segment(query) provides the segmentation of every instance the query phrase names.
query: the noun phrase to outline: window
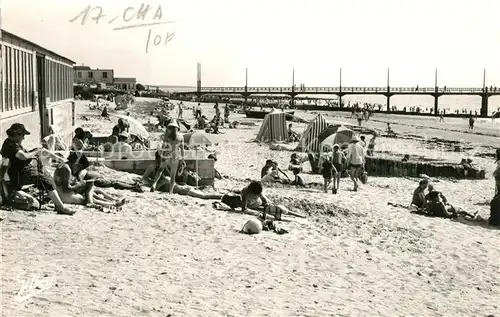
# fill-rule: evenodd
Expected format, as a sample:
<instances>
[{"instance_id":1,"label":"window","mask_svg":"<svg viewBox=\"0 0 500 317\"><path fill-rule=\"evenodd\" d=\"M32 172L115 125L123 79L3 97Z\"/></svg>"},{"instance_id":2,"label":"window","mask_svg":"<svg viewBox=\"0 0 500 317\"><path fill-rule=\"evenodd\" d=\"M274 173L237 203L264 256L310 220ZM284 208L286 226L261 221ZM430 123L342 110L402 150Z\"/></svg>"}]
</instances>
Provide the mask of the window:
<instances>
[{"instance_id":1,"label":"window","mask_svg":"<svg viewBox=\"0 0 500 317\"><path fill-rule=\"evenodd\" d=\"M103 72L103 79L107 79L108 77L108 76L107 72Z\"/></svg>"},{"instance_id":2,"label":"window","mask_svg":"<svg viewBox=\"0 0 500 317\"><path fill-rule=\"evenodd\" d=\"M91 78L93 78L93 72L91 71L88 72L88 77Z\"/></svg>"},{"instance_id":3,"label":"window","mask_svg":"<svg viewBox=\"0 0 500 317\"><path fill-rule=\"evenodd\" d=\"M78 71L80 72L77 72L77 76L80 80L82 77L82 72Z\"/></svg>"}]
</instances>

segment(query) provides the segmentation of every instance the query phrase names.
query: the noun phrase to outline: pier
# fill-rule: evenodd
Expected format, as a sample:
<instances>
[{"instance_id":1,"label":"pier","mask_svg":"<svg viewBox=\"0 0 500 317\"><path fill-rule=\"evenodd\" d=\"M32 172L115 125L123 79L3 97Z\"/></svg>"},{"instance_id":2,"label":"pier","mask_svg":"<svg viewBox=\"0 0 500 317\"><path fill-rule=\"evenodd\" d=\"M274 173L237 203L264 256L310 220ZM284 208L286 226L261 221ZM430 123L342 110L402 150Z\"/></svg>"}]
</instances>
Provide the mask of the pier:
<instances>
[{"instance_id":1,"label":"pier","mask_svg":"<svg viewBox=\"0 0 500 317\"><path fill-rule=\"evenodd\" d=\"M301 95L335 95L339 97L340 105L342 102L342 97L349 95L382 95L387 97L387 112L390 112L390 97L397 95L426 95L434 97L434 115L439 115L439 97L449 95L472 95L481 97L481 104L480 117L488 117L488 97L500 95L500 88L492 87L488 88L485 84L486 70L484 70L483 77L483 85L481 88L473 87L466 88L462 87L438 87L437 82L437 69L435 73L435 87L391 87L389 81L389 69L387 72L387 86L383 87L342 87L342 69L340 69L340 83L338 87L307 87L303 85L297 87L295 83L295 73L293 69L292 74L292 85L288 87L248 87L248 69L246 70L244 87L202 87L201 82L201 64L198 64L198 70L197 91L191 91L181 92L178 94L190 94L195 95L199 98L203 95L209 94L218 95L232 95L237 94L243 96L246 103L249 96L258 94L273 95L287 95L291 97L291 106L295 105L295 97Z\"/></svg>"}]
</instances>

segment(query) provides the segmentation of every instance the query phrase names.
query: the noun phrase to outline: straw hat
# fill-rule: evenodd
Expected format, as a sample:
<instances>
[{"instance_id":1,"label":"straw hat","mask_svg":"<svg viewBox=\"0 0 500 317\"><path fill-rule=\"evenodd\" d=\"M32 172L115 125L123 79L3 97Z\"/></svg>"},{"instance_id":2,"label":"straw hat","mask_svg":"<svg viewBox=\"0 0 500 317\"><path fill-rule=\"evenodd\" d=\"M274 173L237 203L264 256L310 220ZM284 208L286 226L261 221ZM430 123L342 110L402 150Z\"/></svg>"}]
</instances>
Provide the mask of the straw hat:
<instances>
[{"instance_id":1,"label":"straw hat","mask_svg":"<svg viewBox=\"0 0 500 317\"><path fill-rule=\"evenodd\" d=\"M250 219L252 220L248 220L244 225L241 231L242 233L251 234L257 234L261 232L262 232L263 227L262 222L258 219Z\"/></svg>"}]
</instances>

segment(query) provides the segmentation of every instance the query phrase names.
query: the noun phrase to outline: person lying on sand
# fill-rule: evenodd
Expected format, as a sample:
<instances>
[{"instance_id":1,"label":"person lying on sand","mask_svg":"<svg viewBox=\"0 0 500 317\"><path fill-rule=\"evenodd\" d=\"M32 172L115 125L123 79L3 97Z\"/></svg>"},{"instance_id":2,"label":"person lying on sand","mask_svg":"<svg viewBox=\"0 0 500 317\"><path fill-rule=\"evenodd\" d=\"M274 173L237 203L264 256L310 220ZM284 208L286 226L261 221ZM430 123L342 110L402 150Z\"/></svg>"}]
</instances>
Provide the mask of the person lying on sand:
<instances>
[{"instance_id":1,"label":"person lying on sand","mask_svg":"<svg viewBox=\"0 0 500 317\"><path fill-rule=\"evenodd\" d=\"M259 181L253 181L241 190L235 190L231 193L226 194L222 197L221 201L232 209L241 208L242 212L245 212L249 210L257 211L262 213L262 218L266 219L267 214L272 215L277 220L281 220L281 215L286 214L296 215L302 217L301 215L295 214L293 213L284 206L280 205L274 205L263 193L263 184Z\"/></svg>"},{"instance_id":2,"label":"person lying on sand","mask_svg":"<svg viewBox=\"0 0 500 317\"><path fill-rule=\"evenodd\" d=\"M73 152L71 152L66 162L58 166L54 173L54 181L58 192L63 202L69 204L86 205L89 207L120 207L127 203L125 199L118 200L99 189L94 187L94 180L90 180L78 181L76 176L83 170L89 167L90 163L84 154Z\"/></svg>"},{"instance_id":3,"label":"person lying on sand","mask_svg":"<svg viewBox=\"0 0 500 317\"><path fill-rule=\"evenodd\" d=\"M208 200L213 199L219 200L224 196L220 194L207 194L189 185L181 185L174 182L172 187L171 177L169 176L167 171L164 171L160 176L156 184L156 189L162 192L173 193L181 195L188 196L195 198ZM157 163L149 165L142 178L143 184L147 186L151 186L156 179L155 178L161 166Z\"/></svg>"},{"instance_id":4,"label":"person lying on sand","mask_svg":"<svg viewBox=\"0 0 500 317\"><path fill-rule=\"evenodd\" d=\"M427 215L435 217L448 218L456 218L460 216L464 217L464 218L468 217L472 220L476 219L477 211L475 214L471 214L463 210L453 207L452 205L446 204L441 200L440 196L440 192L436 191L432 191L428 193L428 200L426 208Z\"/></svg>"}]
</instances>

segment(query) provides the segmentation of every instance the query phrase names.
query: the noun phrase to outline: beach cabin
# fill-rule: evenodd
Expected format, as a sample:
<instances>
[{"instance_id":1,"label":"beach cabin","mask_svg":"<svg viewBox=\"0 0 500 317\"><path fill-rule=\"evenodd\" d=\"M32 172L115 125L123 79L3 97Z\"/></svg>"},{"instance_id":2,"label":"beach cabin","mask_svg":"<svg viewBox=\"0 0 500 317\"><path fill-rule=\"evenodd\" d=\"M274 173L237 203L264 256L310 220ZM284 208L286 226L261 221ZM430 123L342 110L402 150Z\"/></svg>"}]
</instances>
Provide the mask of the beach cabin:
<instances>
[{"instance_id":1,"label":"beach cabin","mask_svg":"<svg viewBox=\"0 0 500 317\"><path fill-rule=\"evenodd\" d=\"M1 143L6 137L6 130L15 122L23 123L31 133L25 140L23 145L28 148L39 146L41 139L48 135L51 125L67 144L70 144L75 123L75 110L73 98L73 82L74 78L73 67L75 63L71 60L48 49L6 31L0 29L0 139Z\"/></svg>"}]
</instances>

